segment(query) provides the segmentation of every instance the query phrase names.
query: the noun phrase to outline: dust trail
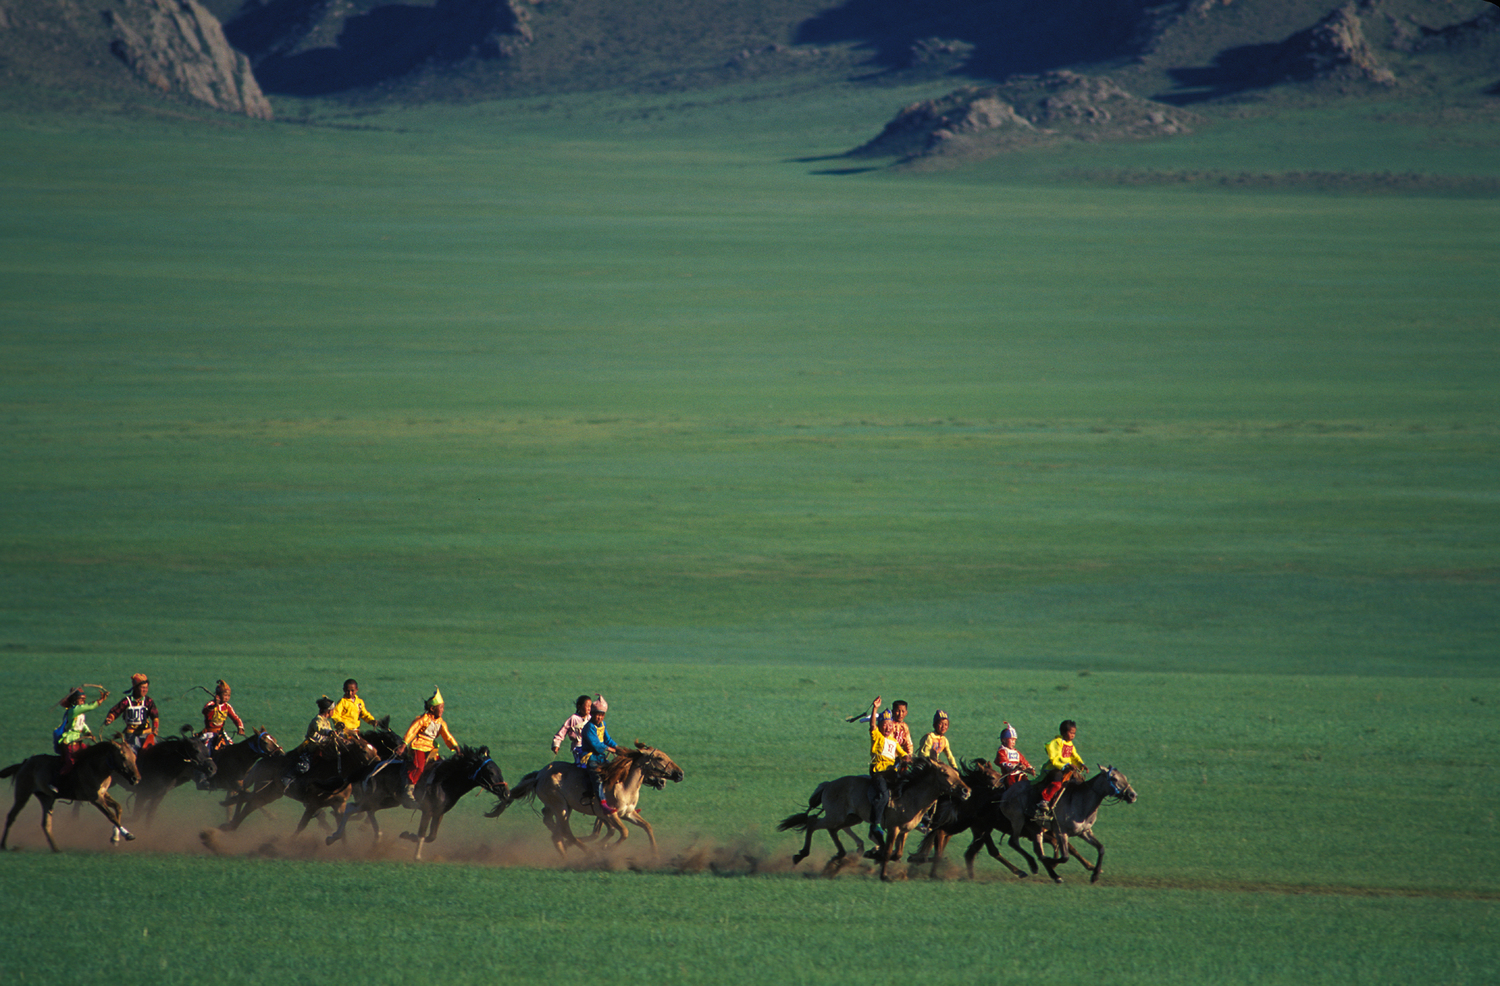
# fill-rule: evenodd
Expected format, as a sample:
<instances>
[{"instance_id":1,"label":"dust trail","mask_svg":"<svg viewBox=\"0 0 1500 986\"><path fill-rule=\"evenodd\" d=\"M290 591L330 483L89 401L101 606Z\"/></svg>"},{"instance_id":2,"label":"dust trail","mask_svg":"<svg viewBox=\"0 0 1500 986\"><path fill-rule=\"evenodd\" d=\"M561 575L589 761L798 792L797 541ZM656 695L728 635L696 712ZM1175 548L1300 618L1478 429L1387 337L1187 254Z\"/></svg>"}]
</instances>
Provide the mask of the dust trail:
<instances>
[{"instance_id":1,"label":"dust trail","mask_svg":"<svg viewBox=\"0 0 1500 986\"><path fill-rule=\"evenodd\" d=\"M772 845L759 833L673 833L657 828L658 850L654 855L643 832L633 829L625 843L559 857L542 822L534 812L516 811L499 821L487 819L464 803L444 820L436 841L423 845L423 862L586 871L625 871L665 874L708 874L725 877L764 875L800 876L807 879L875 877L877 865L852 855L836 868L828 865L832 852L814 855L795 868L791 862L795 846L777 838ZM109 826L89 805L76 815L65 803L54 813L54 834L63 851L195 855L270 859L408 862L414 858L415 843L400 836L417 828L418 813L402 809L381 812L382 840L377 844L364 820L351 823L342 842L326 845L327 828L312 824L301 834L292 834L302 806L283 799L249 818L233 833L217 828L227 816L209 795L183 791L164 804L152 824L125 818L137 840L111 847ZM46 851L38 809L29 806L12 831L12 842L23 851ZM946 863L938 878L952 879L963 874L962 864ZM926 879L928 867L912 867L911 877ZM980 883L999 879L1000 875L980 874Z\"/></svg>"}]
</instances>

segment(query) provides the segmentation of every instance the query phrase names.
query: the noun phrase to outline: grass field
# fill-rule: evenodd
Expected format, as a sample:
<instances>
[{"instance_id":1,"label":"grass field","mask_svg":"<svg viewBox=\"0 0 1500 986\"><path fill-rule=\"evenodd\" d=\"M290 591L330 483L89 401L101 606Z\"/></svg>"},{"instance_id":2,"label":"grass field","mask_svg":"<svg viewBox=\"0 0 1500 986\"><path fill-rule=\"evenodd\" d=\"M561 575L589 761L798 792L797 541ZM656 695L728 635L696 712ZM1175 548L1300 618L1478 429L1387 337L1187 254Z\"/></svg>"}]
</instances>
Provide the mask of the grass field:
<instances>
[{"instance_id":1,"label":"grass field","mask_svg":"<svg viewBox=\"0 0 1500 986\"><path fill-rule=\"evenodd\" d=\"M0 453L0 645L12 685L0 736L3 763L40 751L66 687L148 671L169 727L192 720L204 686L225 676L247 721L295 740L322 695L353 674L376 712L404 722L438 683L460 740L488 744L510 780L544 763L548 739L580 690L609 695L614 736L661 745L688 777L645 801L664 853L558 868L527 808L485 821L478 796L461 805L427 864L291 839L287 810L208 851L197 832L219 818L208 796L179 791L159 829L109 854L102 820L59 813L67 854L44 854L34 805L17 822L0 913L13 932L0 954L5 981L55 981L57 960L125 982L186 982L212 961L247 982L299 981L354 960L377 980L530 981L598 970L662 981L847 982L901 968L932 982L1095 976L1110 982L1493 982L1500 969L1495 803L1500 435L1494 297L1500 206L1447 178L1496 177L1492 133L1418 126L1396 111L1310 110L1273 135L1255 120L1222 123L1173 143L1028 154L946 174L821 174L919 91L780 86L671 97L585 97L342 115L310 103L310 124L44 115L12 107L0 126ZM1125 770L1142 797L1102 816L1110 866L1101 884L1013 882L986 858L978 882L812 878L829 844L792 872L793 839L773 831L821 779L863 769L863 738L842 720L879 694L910 699L916 724L947 708L960 755L989 756L1004 717L1034 761L1060 718L1079 719L1083 754ZM1115 176L1300 172L1433 175L1400 194L1343 194L1291 180L1247 191L1211 185L1112 187Z\"/></svg>"}]
</instances>

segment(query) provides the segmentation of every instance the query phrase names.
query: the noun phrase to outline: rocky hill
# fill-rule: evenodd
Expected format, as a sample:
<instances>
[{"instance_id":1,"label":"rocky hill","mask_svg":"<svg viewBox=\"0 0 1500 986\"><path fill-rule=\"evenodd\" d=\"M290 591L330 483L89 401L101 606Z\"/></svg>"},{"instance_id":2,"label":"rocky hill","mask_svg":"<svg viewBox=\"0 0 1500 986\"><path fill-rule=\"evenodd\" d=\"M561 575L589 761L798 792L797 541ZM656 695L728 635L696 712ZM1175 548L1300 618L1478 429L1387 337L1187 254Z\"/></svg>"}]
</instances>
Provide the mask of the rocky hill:
<instances>
[{"instance_id":1,"label":"rocky hill","mask_svg":"<svg viewBox=\"0 0 1500 986\"><path fill-rule=\"evenodd\" d=\"M950 96L906 110L858 153L901 157L1003 148L1013 142L1165 136L1193 125L1185 107L1210 115L1226 105L1268 104L1291 93L1298 99L1367 98L1392 93L1482 100L1500 93L1500 9L1485 0L969 0L658 0L650 4L608 0L0 0L0 82L79 94L153 92L247 116L270 116L266 95L375 100L459 99L597 88L691 89L751 78L818 77L878 86L890 81L953 80ZM1037 100L1069 101L1079 112L1066 122Z\"/></svg>"}]
</instances>

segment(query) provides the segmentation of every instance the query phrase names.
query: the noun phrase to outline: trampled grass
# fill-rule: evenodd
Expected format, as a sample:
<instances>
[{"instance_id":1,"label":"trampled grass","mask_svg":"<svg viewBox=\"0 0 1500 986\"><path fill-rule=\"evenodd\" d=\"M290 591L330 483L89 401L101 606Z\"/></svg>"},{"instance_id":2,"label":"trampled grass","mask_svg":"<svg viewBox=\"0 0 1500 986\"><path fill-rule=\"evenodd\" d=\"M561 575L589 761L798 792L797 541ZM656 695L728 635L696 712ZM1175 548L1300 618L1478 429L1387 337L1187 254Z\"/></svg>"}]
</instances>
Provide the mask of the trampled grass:
<instances>
[{"instance_id":1,"label":"trampled grass","mask_svg":"<svg viewBox=\"0 0 1500 986\"><path fill-rule=\"evenodd\" d=\"M510 779L543 763L547 739L582 689L610 695L615 736L661 745L689 775L647 801L667 852L643 873L548 868L539 821L520 806L491 823L468 801L450 824L450 859L417 868L290 836L285 810L215 859L194 838L218 813L197 791L174 794L186 844L142 843L106 859L100 819L67 820L69 855L43 858L34 806L17 822L5 920L28 932L0 950L5 975L25 976L44 922L71 944L117 939L144 982L198 977L208 941L250 982L296 978L331 919L391 980L438 969L447 980L553 977L630 935L652 979L786 981L868 978L872 951L913 916L936 981L1109 970L1114 981L1493 980L1496 499L1495 203L1489 199L1067 185L1063 170L1217 168L1265 136L1227 124L1197 136L1207 156L1143 145L945 175L819 175L816 161L870 136L849 110L915 94L745 90L686 105L644 100L497 104L327 120L371 129L11 117L0 143L7 175L0 222L1 643L13 683L0 748L6 763L40 750L66 686L151 672L169 727L194 719L195 685L229 677L246 718L295 740L319 695L354 674L377 712L402 720L440 683L461 740L489 744ZM980 880L881 886L858 872L827 882L785 872L793 842L772 829L821 780L862 767L859 730L841 722L877 694L949 710L959 753L987 756L1006 717L1033 758L1063 715L1083 722L1082 751L1128 772L1142 801L1105 810L1108 873L1095 887L1013 884L983 859ZM1246 170L1360 168L1350 149L1372 121L1349 123L1316 153L1244 157ZM759 865L731 859L723 877L672 861L743 844ZM482 851L511 841L542 848L521 865ZM176 913L118 937L121 914ZM1481 154L1433 170L1481 174Z\"/></svg>"}]
</instances>

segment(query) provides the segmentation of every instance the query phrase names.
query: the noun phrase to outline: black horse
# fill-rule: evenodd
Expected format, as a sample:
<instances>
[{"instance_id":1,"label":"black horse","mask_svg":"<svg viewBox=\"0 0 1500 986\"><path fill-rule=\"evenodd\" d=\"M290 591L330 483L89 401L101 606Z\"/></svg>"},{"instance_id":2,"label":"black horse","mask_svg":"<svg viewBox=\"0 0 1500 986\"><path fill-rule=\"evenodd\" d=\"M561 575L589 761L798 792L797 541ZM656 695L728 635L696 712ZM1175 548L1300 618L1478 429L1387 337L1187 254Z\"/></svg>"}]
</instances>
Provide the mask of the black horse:
<instances>
[{"instance_id":1,"label":"black horse","mask_svg":"<svg viewBox=\"0 0 1500 986\"><path fill-rule=\"evenodd\" d=\"M196 776L206 779L214 776L217 766L208 743L203 737L178 736L161 739L137 755L136 764L140 774L140 781L133 786L134 802L132 820L138 819L144 811L146 824L150 824L160 804L168 792Z\"/></svg>"},{"instance_id":2,"label":"black horse","mask_svg":"<svg viewBox=\"0 0 1500 986\"><path fill-rule=\"evenodd\" d=\"M408 802L403 797L407 767L403 761L386 759L367 776L354 784L348 802L338 817L338 827L325 841L330 845L343 838L348 821L356 814L365 813L378 845L382 833L374 813L384 809L400 807L416 808L422 812L417 833L403 832L400 837L416 842L415 858L420 859L423 843L434 841L443 817L463 796L476 788L481 788L506 802L509 795L508 787L497 764L492 759L486 746L475 748L464 746L452 757L440 761L428 778L418 785L416 803Z\"/></svg>"},{"instance_id":3,"label":"black horse","mask_svg":"<svg viewBox=\"0 0 1500 986\"><path fill-rule=\"evenodd\" d=\"M997 817L1003 821L998 805L1004 790L1003 778L987 760L963 761L961 774L973 793L970 798L962 801L944 797L937 802L931 829L918 850L908 858L909 863L920 864L931 861L930 876L935 876L948 842L952 836L971 830L988 832L993 828ZM990 853L1018 877L1023 878L1028 875L1002 857L990 842ZM1036 861L1021 849L1022 856L1028 860L1033 873L1038 871ZM969 876L973 878L973 856L966 855Z\"/></svg>"}]
</instances>

